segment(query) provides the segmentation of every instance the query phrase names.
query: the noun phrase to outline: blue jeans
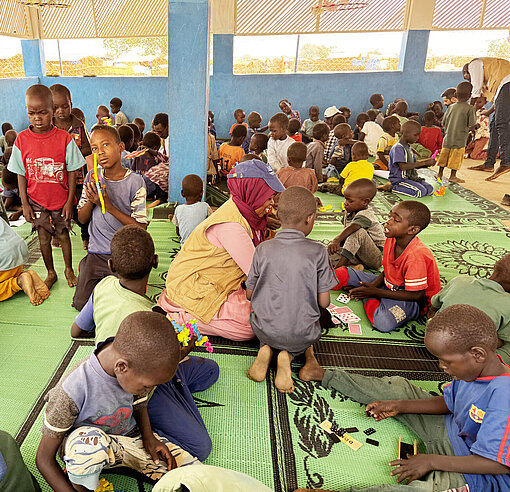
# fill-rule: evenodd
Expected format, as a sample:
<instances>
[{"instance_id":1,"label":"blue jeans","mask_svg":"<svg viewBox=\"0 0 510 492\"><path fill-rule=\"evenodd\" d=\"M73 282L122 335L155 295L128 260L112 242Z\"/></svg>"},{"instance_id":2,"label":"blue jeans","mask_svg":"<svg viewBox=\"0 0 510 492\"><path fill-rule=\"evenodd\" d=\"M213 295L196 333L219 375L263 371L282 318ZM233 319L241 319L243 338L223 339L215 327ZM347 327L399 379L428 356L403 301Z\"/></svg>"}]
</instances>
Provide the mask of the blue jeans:
<instances>
[{"instance_id":1,"label":"blue jeans","mask_svg":"<svg viewBox=\"0 0 510 492\"><path fill-rule=\"evenodd\" d=\"M407 179L403 179L395 183L392 182L392 191L397 193L412 197L418 197L416 198L432 195L433 193L433 188L430 184L425 181L418 182L413 180Z\"/></svg>"},{"instance_id":2,"label":"blue jeans","mask_svg":"<svg viewBox=\"0 0 510 492\"><path fill-rule=\"evenodd\" d=\"M412 301L402 301L385 298L379 298L380 304L375 311L372 326L382 332L390 332L409 321L416 320L420 315L420 306L418 302ZM368 272L355 270L348 267L347 270L349 277L346 286L353 287L359 287L361 282L372 282L379 276ZM383 284L380 288L386 290L390 290ZM363 303L367 302L370 299L364 299Z\"/></svg>"},{"instance_id":3,"label":"blue jeans","mask_svg":"<svg viewBox=\"0 0 510 492\"><path fill-rule=\"evenodd\" d=\"M153 432L168 439L202 461L210 454L212 447L212 442L199 411L193 398L192 393L203 391L209 388L217 381L219 374L219 368L216 362L209 359L193 356L189 356L189 360L179 364L176 375L168 382L162 385L158 385L149 401L148 408L149 417Z\"/></svg>"},{"instance_id":4,"label":"blue jeans","mask_svg":"<svg viewBox=\"0 0 510 492\"><path fill-rule=\"evenodd\" d=\"M490 137L488 147L486 160L484 166L490 168L494 167L499 149L501 153L501 166L510 166L510 82L503 85L494 104L495 110L494 114L490 123Z\"/></svg>"}]
</instances>

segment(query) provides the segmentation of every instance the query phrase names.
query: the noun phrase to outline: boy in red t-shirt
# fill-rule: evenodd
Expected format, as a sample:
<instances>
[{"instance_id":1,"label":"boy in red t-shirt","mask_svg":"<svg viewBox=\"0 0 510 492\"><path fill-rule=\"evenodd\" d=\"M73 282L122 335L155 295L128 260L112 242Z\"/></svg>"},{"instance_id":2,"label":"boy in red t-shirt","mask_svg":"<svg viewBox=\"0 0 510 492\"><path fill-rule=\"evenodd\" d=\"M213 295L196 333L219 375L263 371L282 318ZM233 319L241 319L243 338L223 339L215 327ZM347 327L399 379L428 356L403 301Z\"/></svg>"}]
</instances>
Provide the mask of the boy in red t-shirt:
<instances>
[{"instance_id":1,"label":"boy in red t-shirt","mask_svg":"<svg viewBox=\"0 0 510 492\"><path fill-rule=\"evenodd\" d=\"M19 134L14 144L8 167L11 172L18 174L18 184L25 219L33 224L33 228L37 230L43 259L48 272L45 283L49 289L57 279L52 256L51 237L56 236L62 246L65 268L65 276L70 287L75 287L77 280L72 267L72 255L69 234L75 201L76 181L76 171L85 166L85 161L71 134L53 126L53 102L51 90L44 85L38 84L28 88L25 95L25 101L30 127Z\"/></svg>"},{"instance_id":2,"label":"boy in red t-shirt","mask_svg":"<svg viewBox=\"0 0 510 492\"><path fill-rule=\"evenodd\" d=\"M437 151L441 152L443 140L443 134L440 128L434 125L436 120L436 116L433 111L426 111L423 117L421 133L417 142L426 148L433 154Z\"/></svg>"},{"instance_id":3,"label":"boy in red t-shirt","mask_svg":"<svg viewBox=\"0 0 510 492\"><path fill-rule=\"evenodd\" d=\"M357 300L363 300L365 311L374 328L382 332L389 332L409 321L415 320L429 310L431 297L440 291L441 287L437 264L431 251L416 235L428 226L430 219L430 212L427 206L417 201L402 201L393 207L384 226L384 232L387 238L384 245L382 265L385 271L379 275L344 267L338 268L336 272L339 282L335 290L343 288L348 291L350 296Z\"/></svg>"}]
</instances>

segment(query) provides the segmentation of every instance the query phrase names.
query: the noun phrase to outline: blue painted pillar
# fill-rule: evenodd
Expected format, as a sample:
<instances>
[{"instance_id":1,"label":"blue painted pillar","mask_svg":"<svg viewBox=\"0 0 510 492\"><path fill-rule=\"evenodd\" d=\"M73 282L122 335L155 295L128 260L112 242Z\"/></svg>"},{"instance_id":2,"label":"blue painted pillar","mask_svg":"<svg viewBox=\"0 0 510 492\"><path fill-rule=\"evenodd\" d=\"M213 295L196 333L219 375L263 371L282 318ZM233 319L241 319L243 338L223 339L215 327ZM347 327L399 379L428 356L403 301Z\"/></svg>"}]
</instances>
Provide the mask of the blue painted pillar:
<instances>
[{"instance_id":1,"label":"blue painted pillar","mask_svg":"<svg viewBox=\"0 0 510 492\"><path fill-rule=\"evenodd\" d=\"M33 40L21 40L23 58L25 75L27 77L43 77L46 72L46 65L43 45L43 41L39 39Z\"/></svg>"},{"instance_id":2,"label":"blue painted pillar","mask_svg":"<svg viewBox=\"0 0 510 492\"><path fill-rule=\"evenodd\" d=\"M401 51L399 61L399 69L408 72L423 72L425 68L430 30L410 30L403 33Z\"/></svg>"},{"instance_id":3,"label":"blue painted pillar","mask_svg":"<svg viewBox=\"0 0 510 492\"><path fill-rule=\"evenodd\" d=\"M209 98L209 0L169 0L168 58L169 122L169 201L173 202L177 201L182 202L181 187L183 177L189 174L197 174L203 179L205 190L207 155L207 117Z\"/></svg>"}]
</instances>

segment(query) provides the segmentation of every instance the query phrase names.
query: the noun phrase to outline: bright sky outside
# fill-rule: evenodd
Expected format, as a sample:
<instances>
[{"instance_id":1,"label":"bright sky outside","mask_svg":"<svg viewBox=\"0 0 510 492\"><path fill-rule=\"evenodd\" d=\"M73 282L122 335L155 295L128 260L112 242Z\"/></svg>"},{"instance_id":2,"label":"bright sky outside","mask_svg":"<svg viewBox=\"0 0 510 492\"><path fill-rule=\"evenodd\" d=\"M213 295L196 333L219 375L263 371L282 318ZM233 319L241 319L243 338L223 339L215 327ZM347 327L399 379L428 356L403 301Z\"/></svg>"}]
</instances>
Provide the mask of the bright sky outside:
<instances>
[{"instance_id":1,"label":"bright sky outside","mask_svg":"<svg viewBox=\"0 0 510 492\"><path fill-rule=\"evenodd\" d=\"M333 47L332 56L352 56L365 55L369 52L377 49L383 56L399 56L402 32L386 33L323 34L319 35L312 34L301 35L300 46L307 44L327 45ZM481 31L431 32L428 49L430 55L484 56L491 40L508 38L509 34L508 30ZM286 35L282 36L235 37L234 58L249 56L256 58L283 56L294 57L296 49L296 35ZM62 58L66 60L77 60L86 56L105 56L106 52L101 39L88 39L84 40L62 40L60 44ZM21 52L21 45L20 40L16 38L0 36L0 58L7 58ZM46 60L58 60L57 42L53 40L44 40ZM133 53L133 60L137 60L136 53Z\"/></svg>"}]
</instances>

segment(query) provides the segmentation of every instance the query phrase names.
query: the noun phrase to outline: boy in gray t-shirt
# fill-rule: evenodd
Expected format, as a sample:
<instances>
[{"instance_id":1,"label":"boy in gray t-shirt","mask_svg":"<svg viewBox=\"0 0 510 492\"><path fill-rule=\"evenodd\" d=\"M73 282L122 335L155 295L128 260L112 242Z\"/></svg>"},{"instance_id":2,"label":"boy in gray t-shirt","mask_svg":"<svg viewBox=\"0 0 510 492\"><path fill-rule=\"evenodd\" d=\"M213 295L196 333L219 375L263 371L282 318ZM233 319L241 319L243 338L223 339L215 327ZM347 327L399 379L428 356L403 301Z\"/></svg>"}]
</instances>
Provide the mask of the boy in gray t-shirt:
<instances>
[{"instance_id":1,"label":"boy in gray t-shirt","mask_svg":"<svg viewBox=\"0 0 510 492\"><path fill-rule=\"evenodd\" d=\"M371 201L377 192L376 186L372 180L366 179L360 179L351 183L344 191L346 212L344 222L344 230L329 244L328 249L330 260L334 268L345 266L361 265L373 269L380 269L382 262L382 252L384 244L386 238L382 227L370 206Z\"/></svg>"},{"instance_id":2,"label":"boy in gray t-shirt","mask_svg":"<svg viewBox=\"0 0 510 492\"><path fill-rule=\"evenodd\" d=\"M312 230L316 214L316 201L312 193L304 187L295 186L288 188L281 194L278 205L278 215L283 227L272 240L259 244L255 251L250 272L246 282L246 295L251 302L253 311L250 320L253 331L260 341L261 347L256 359L248 372L248 377L255 381L264 381L274 349L279 351L275 385L280 392L289 393L294 390L291 374L291 362L294 356L305 352L306 362L299 374L300 379L310 380L310 374L320 368L313 351L313 344L321 337L320 308L326 308L330 303L330 290L339 283L334 271L330 265L326 251L322 245L306 237Z\"/></svg>"}]
</instances>

